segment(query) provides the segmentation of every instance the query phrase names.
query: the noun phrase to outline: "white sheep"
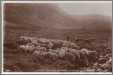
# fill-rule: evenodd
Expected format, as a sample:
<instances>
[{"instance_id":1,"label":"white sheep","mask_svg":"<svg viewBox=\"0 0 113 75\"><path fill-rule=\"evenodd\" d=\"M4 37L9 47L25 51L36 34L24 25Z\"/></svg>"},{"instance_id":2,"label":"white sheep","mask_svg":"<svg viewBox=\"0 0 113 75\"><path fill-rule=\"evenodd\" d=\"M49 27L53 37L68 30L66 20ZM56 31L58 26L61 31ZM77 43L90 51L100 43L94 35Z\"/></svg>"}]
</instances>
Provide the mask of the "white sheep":
<instances>
[{"instance_id":1,"label":"white sheep","mask_svg":"<svg viewBox=\"0 0 113 75\"><path fill-rule=\"evenodd\" d=\"M56 53L58 55L59 54L59 50L48 49L50 53L51 52Z\"/></svg>"},{"instance_id":2,"label":"white sheep","mask_svg":"<svg viewBox=\"0 0 113 75\"><path fill-rule=\"evenodd\" d=\"M53 45L52 41L51 43L50 41L47 46L49 49L52 49Z\"/></svg>"},{"instance_id":3,"label":"white sheep","mask_svg":"<svg viewBox=\"0 0 113 75\"><path fill-rule=\"evenodd\" d=\"M44 47L38 46L34 48L36 49L34 50L42 51L46 51L48 50Z\"/></svg>"},{"instance_id":4,"label":"white sheep","mask_svg":"<svg viewBox=\"0 0 113 75\"><path fill-rule=\"evenodd\" d=\"M25 53L29 53L33 52L35 48L34 45L30 44L26 44L28 45L20 45L19 48L23 50Z\"/></svg>"},{"instance_id":5,"label":"white sheep","mask_svg":"<svg viewBox=\"0 0 113 75\"><path fill-rule=\"evenodd\" d=\"M59 56L58 55L57 53L49 52L51 51L47 52L46 57L48 57L48 59L55 60L57 60L55 59Z\"/></svg>"},{"instance_id":6,"label":"white sheep","mask_svg":"<svg viewBox=\"0 0 113 75\"><path fill-rule=\"evenodd\" d=\"M80 50L73 49L69 49L69 52L75 55L79 58L80 58Z\"/></svg>"},{"instance_id":7,"label":"white sheep","mask_svg":"<svg viewBox=\"0 0 113 75\"><path fill-rule=\"evenodd\" d=\"M70 42L70 47L76 49L80 48L77 44Z\"/></svg>"},{"instance_id":8,"label":"white sheep","mask_svg":"<svg viewBox=\"0 0 113 75\"><path fill-rule=\"evenodd\" d=\"M49 53L48 52L38 51L37 50L33 52L32 55L33 56L36 58L39 57L37 58L45 56Z\"/></svg>"},{"instance_id":9,"label":"white sheep","mask_svg":"<svg viewBox=\"0 0 113 75\"><path fill-rule=\"evenodd\" d=\"M42 57L42 53L44 52L35 50L32 54L32 58L34 62L40 61L39 60L39 58Z\"/></svg>"},{"instance_id":10,"label":"white sheep","mask_svg":"<svg viewBox=\"0 0 113 75\"><path fill-rule=\"evenodd\" d=\"M35 50L32 54L32 55L37 56L41 54L41 51L39 51Z\"/></svg>"},{"instance_id":11,"label":"white sheep","mask_svg":"<svg viewBox=\"0 0 113 75\"><path fill-rule=\"evenodd\" d=\"M50 56L54 57L55 55L56 57L59 56L55 53L51 52L47 52Z\"/></svg>"},{"instance_id":12,"label":"white sheep","mask_svg":"<svg viewBox=\"0 0 113 75\"><path fill-rule=\"evenodd\" d=\"M71 60L75 60L75 55L74 54L70 52L66 52L65 55L65 57L64 58L70 61Z\"/></svg>"},{"instance_id":13,"label":"white sheep","mask_svg":"<svg viewBox=\"0 0 113 75\"><path fill-rule=\"evenodd\" d=\"M36 39L33 39L32 42L32 44L34 44L38 45L39 44Z\"/></svg>"},{"instance_id":14,"label":"white sheep","mask_svg":"<svg viewBox=\"0 0 113 75\"><path fill-rule=\"evenodd\" d=\"M63 41L63 45L61 46L65 47L68 47L69 43L68 41Z\"/></svg>"},{"instance_id":15,"label":"white sheep","mask_svg":"<svg viewBox=\"0 0 113 75\"><path fill-rule=\"evenodd\" d=\"M67 51L66 49L61 48L59 51L59 55L61 58L64 57Z\"/></svg>"},{"instance_id":16,"label":"white sheep","mask_svg":"<svg viewBox=\"0 0 113 75\"><path fill-rule=\"evenodd\" d=\"M45 44L46 44L50 41L48 39L40 38L38 39L38 43Z\"/></svg>"},{"instance_id":17,"label":"white sheep","mask_svg":"<svg viewBox=\"0 0 113 75\"><path fill-rule=\"evenodd\" d=\"M62 42L58 40L53 40L55 41L51 41L53 45L52 48L53 49L61 48L62 46Z\"/></svg>"},{"instance_id":18,"label":"white sheep","mask_svg":"<svg viewBox=\"0 0 113 75\"><path fill-rule=\"evenodd\" d=\"M70 49L68 47L61 47L61 49L65 49L63 50L67 51Z\"/></svg>"}]
</instances>

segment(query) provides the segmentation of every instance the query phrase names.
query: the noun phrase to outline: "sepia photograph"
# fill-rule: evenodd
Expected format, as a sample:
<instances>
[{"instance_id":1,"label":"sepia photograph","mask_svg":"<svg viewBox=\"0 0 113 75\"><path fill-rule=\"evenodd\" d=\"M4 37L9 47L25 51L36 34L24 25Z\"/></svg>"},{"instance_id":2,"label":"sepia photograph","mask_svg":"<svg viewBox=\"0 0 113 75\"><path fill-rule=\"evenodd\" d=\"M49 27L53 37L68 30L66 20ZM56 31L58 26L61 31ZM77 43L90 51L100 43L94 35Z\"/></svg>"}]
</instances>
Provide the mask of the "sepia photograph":
<instances>
[{"instance_id":1,"label":"sepia photograph","mask_svg":"<svg viewBox=\"0 0 113 75\"><path fill-rule=\"evenodd\" d=\"M38 2L40 1L32 2L23 1L18 1L16 2L4 2L2 7L3 11L3 19L2 17L3 23L3 51L2 49L3 57L3 70L4 74L6 72L10 73L15 72L69 72L87 72L85 73L94 72L104 72L112 73L112 1L106 1L108 2L102 1L83 1L59 2L50 1L46 2Z\"/></svg>"}]
</instances>

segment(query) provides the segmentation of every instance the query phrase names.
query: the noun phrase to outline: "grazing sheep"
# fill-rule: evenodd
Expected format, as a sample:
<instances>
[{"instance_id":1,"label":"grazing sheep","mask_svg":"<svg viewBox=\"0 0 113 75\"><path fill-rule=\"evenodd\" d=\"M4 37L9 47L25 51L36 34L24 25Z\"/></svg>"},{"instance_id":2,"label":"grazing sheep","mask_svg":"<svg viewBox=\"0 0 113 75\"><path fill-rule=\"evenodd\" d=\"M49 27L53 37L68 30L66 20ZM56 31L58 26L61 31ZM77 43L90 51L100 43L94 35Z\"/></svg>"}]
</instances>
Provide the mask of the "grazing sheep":
<instances>
[{"instance_id":1,"label":"grazing sheep","mask_svg":"<svg viewBox=\"0 0 113 75\"><path fill-rule=\"evenodd\" d=\"M74 43L69 41L63 41L63 45L61 46L66 47L76 49L78 49L81 48Z\"/></svg>"},{"instance_id":2,"label":"grazing sheep","mask_svg":"<svg viewBox=\"0 0 113 75\"><path fill-rule=\"evenodd\" d=\"M59 50L48 49L49 52L52 52L57 54L58 56Z\"/></svg>"},{"instance_id":3,"label":"grazing sheep","mask_svg":"<svg viewBox=\"0 0 113 75\"><path fill-rule=\"evenodd\" d=\"M61 48L59 52L59 55L58 56L62 58L65 56L66 52L66 50Z\"/></svg>"},{"instance_id":4,"label":"grazing sheep","mask_svg":"<svg viewBox=\"0 0 113 75\"><path fill-rule=\"evenodd\" d=\"M42 60L42 51L38 51L36 50L32 53L32 57L33 61L37 63L38 62L41 60Z\"/></svg>"},{"instance_id":5,"label":"grazing sheep","mask_svg":"<svg viewBox=\"0 0 113 75\"><path fill-rule=\"evenodd\" d=\"M76 45L76 44L71 42L69 47L75 49L80 49L80 47Z\"/></svg>"},{"instance_id":6,"label":"grazing sheep","mask_svg":"<svg viewBox=\"0 0 113 75\"><path fill-rule=\"evenodd\" d=\"M33 52L35 48L34 45L30 44L26 44L28 45L20 45L19 48L21 49L26 53L32 53Z\"/></svg>"},{"instance_id":7,"label":"grazing sheep","mask_svg":"<svg viewBox=\"0 0 113 75\"><path fill-rule=\"evenodd\" d=\"M40 44L36 41L38 40L33 39L35 40L32 40L32 44L33 44L36 46Z\"/></svg>"},{"instance_id":8,"label":"grazing sheep","mask_svg":"<svg viewBox=\"0 0 113 75\"><path fill-rule=\"evenodd\" d=\"M41 51L39 51L35 50L32 54L33 56L37 56L40 55Z\"/></svg>"},{"instance_id":9,"label":"grazing sheep","mask_svg":"<svg viewBox=\"0 0 113 75\"><path fill-rule=\"evenodd\" d=\"M51 43L50 41L47 46L47 49L52 49L53 45L52 41Z\"/></svg>"},{"instance_id":10,"label":"grazing sheep","mask_svg":"<svg viewBox=\"0 0 113 75\"><path fill-rule=\"evenodd\" d=\"M48 39L40 38L37 40L39 42L37 43L46 44L50 41Z\"/></svg>"},{"instance_id":11,"label":"grazing sheep","mask_svg":"<svg viewBox=\"0 0 113 75\"><path fill-rule=\"evenodd\" d=\"M57 54L49 51L50 52L46 52L52 56L59 56Z\"/></svg>"},{"instance_id":12,"label":"grazing sheep","mask_svg":"<svg viewBox=\"0 0 113 75\"><path fill-rule=\"evenodd\" d=\"M74 58L76 57L75 56L74 54L70 52L66 52L65 55L64 59L69 61L72 62L77 59Z\"/></svg>"},{"instance_id":13,"label":"grazing sheep","mask_svg":"<svg viewBox=\"0 0 113 75\"><path fill-rule=\"evenodd\" d=\"M34 48L36 49L34 50L41 51L46 51L48 50L44 47L38 46Z\"/></svg>"},{"instance_id":14,"label":"grazing sheep","mask_svg":"<svg viewBox=\"0 0 113 75\"><path fill-rule=\"evenodd\" d=\"M53 44L52 49L55 49L63 47L62 46L62 42L58 40L56 40L52 41Z\"/></svg>"},{"instance_id":15,"label":"grazing sheep","mask_svg":"<svg viewBox=\"0 0 113 75\"><path fill-rule=\"evenodd\" d=\"M74 43L73 42L60 40L40 38L24 37L22 37L24 36L20 37L19 42L19 48L23 50L24 52L28 53L32 53L33 60L40 62L49 62L49 61L53 63L53 61L56 61L58 59L66 61L68 61L73 64L73 63L76 64L84 66L88 66L91 61L95 59L93 59L91 58L93 57L95 58L95 55L93 55L97 52L95 51L91 51L89 50L84 48L80 50L79 47L80 46L78 46Z\"/></svg>"},{"instance_id":16,"label":"grazing sheep","mask_svg":"<svg viewBox=\"0 0 113 75\"><path fill-rule=\"evenodd\" d=\"M58 54L56 53L51 52L47 52L49 57L53 62L54 59L54 61L58 58Z\"/></svg>"},{"instance_id":17,"label":"grazing sheep","mask_svg":"<svg viewBox=\"0 0 113 75\"><path fill-rule=\"evenodd\" d=\"M73 54L79 59L80 59L80 50L73 49L69 49L69 52Z\"/></svg>"},{"instance_id":18,"label":"grazing sheep","mask_svg":"<svg viewBox=\"0 0 113 75\"><path fill-rule=\"evenodd\" d=\"M59 49L62 49L68 51L70 49L67 47L62 47Z\"/></svg>"},{"instance_id":19,"label":"grazing sheep","mask_svg":"<svg viewBox=\"0 0 113 75\"><path fill-rule=\"evenodd\" d=\"M63 45L61 46L66 47L70 46L69 45L69 42L67 41L63 41Z\"/></svg>"}]
</instances>

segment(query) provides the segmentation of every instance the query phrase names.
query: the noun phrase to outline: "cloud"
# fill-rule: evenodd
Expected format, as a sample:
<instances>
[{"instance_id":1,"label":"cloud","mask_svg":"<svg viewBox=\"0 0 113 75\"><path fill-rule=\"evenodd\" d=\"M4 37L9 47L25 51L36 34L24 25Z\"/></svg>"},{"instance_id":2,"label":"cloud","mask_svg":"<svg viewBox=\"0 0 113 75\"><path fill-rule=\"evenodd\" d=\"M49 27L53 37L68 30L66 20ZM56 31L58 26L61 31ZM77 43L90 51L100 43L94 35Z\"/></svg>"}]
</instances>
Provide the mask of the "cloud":
<instances>
[{"instance_id":1,"label":"cloud","mask_svg":"<svg viewBox=\"0 0 113 75\"><path fill-rule=\"evenodd\" d=\"M112 3L61 3L57 5L60 7L59 8L63 9L62 10L68 14L75 15L90 15L94 14L99 15L112 16Z\"/></svg>"}]
</instances>

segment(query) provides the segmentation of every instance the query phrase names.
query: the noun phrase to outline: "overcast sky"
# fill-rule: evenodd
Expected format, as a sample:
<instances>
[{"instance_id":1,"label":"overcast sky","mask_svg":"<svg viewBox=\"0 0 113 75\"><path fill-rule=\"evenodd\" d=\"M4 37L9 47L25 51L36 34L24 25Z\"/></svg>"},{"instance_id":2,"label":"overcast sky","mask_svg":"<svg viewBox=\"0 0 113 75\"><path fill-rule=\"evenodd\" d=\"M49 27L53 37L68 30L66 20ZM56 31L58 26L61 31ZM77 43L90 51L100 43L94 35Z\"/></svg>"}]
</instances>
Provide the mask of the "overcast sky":
<instances>
[{"instance_id":1,"label":"overcast sky","mask_svg":"<svg viewBox=\"0 0 113 75\"><path fill-rule=\"evenodd\" d=\"M58 5L62 10L68 14L73 15L90 15L94 14L99 15L112 16L112 3L59 3Z\"/></svg>"}]
</instances>

